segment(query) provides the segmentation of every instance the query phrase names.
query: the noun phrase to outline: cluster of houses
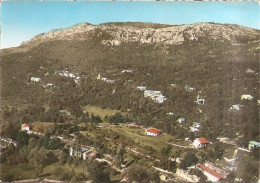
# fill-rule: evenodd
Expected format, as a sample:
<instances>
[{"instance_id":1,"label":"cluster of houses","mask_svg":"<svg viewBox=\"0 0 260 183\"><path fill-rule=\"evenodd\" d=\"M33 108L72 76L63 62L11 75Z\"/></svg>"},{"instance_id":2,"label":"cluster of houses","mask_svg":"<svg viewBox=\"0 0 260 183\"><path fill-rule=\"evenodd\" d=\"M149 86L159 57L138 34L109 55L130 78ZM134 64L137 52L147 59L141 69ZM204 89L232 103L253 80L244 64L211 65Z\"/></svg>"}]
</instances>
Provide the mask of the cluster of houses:
<instances>
[{"instance_id":1,"label":"cluster of houses","mask_svg":"<svg viewBox=\"0 0 260 183\"><path fill-rule=\"evenodd\" d=\"M154 101L158 103L162 103L166 100L168 99L164 96L163 96L161 91L151 90L147 90L147 87L143 86L137 86L137 90L138 89L142 91L144 91L144 97L149 98L150 98Z\"/></svg>"},{"instance_id":2,"label":"cluster of houses","mask_svg":"<svg viewBox=\"0 0 260 183\"><path fill-rule=\"evenodd\" d=\"M168 99L164 96L163 96L161 91L150 90L146 90L145 88L144 93L144 97L149 98L150 98L154 101L158 103L162 103L166 100Z\"/></svg>"},{"instance_id":3,"label":"cluster of houses","mask_svg":"<svg viewBox=\"0 0 260 183\"><path fill-rule=\"evenodd\" d=\"M59 75L63 77L65 77L72 78L76 84L79 84L80 82L80 77L75 75L75 74L70 72L66 70L62 70L58 72L58 76Z\"/></svg>"},{"instance_id":4,"label":"cluster of houses","mask_svg":"<svg viewBox=\"0 0 260 183\"><path fill-rule=\"evenodd\" d=\"M44 84L46 83L42 83L43 88L49 88L54 87L54 84L50 83ZM29 79L33 82L37 82L35 83L42 81L42 79L38 77L31 77L31 79Z\"/></svg>"},{"instance_id":5,"label":"cluster of houses","mask_svg":"<svg viewBox=\"0 0 260 183\"><path fill-rule=\"evenodd\" d=\"M107 78L103 77L102 78L100 72L97 77L97 80L101 80L109 83L115 83L115 80L111 80Z\"/></svg>"}]
</instances>

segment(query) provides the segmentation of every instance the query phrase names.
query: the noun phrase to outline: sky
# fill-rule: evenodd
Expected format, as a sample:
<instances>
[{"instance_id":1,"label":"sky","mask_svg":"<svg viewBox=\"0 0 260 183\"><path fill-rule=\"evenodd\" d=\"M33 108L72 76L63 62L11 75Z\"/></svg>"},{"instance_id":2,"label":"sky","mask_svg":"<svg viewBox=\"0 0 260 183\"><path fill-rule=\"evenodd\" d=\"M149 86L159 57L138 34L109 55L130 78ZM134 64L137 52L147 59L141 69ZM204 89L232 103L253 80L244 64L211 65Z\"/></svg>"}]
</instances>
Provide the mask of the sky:
<instances>
[{"instance_id":1,"label":"sky","mask_svg":"<svg viewBox=\"0 0 260 183\"><path fill-rule=\"evenodd\" d=\"M39 34L48 32L54 29L64 28L72 26L79 23L87 22L95 25L108 22L146 22L166 24L176 25L183 24L190 24L200 22L206 22L225 23L236 24L257 29L260 29L260 3L247 1L241 2L211 2L194 2L188 1L184 2L172 1L165 1L161 2L155 1L99 1L32 1L3 1L1 4L1 48L15 47L20 45L23 41L27 41Z\"/></svg>"}]
</instances>

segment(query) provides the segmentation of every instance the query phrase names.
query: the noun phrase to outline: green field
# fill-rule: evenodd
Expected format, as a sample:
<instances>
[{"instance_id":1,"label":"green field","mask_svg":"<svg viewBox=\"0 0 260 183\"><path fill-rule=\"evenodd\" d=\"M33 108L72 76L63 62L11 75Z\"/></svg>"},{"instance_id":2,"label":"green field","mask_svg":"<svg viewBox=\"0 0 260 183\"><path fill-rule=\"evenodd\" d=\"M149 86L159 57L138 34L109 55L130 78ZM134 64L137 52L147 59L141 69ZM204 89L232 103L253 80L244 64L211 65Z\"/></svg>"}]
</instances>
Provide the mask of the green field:
<instances>
[{"instance_id":1,"label":"green field","mask_svg":"<svg viewBox=\"0 0 260 183\"><path fill-rule=\"evenodd\" d=\"M95 106L88 105L83 107L83 111L84 113L88 112L90 114L98 115L101 117L102 121L106 115L107 116L113 115L121 111L119 110L103 109L99 107ZM126 114L125 112L121 114Z\"/></svg>"}]
</instances>

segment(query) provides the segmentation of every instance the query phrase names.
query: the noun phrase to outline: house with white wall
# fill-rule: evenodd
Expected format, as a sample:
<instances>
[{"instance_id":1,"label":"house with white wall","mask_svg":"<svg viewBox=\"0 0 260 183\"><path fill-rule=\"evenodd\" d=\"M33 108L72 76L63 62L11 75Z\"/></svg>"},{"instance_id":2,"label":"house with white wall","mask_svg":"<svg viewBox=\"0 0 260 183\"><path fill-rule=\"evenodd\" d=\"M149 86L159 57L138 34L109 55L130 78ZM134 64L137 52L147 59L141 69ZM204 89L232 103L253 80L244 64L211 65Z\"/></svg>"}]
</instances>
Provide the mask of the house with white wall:
<instances>
[{"instance_id":1,"label":"house with white wall","mask_svg":"<svg viewBox=\"0 0 260 183\"><path fill-rule=\"evenodd\" d=\"M197 149L200 148L208 146L209 143L207 139L203 138L196 138L193 143L195 148Z\"/></svg>"}]
</instances>

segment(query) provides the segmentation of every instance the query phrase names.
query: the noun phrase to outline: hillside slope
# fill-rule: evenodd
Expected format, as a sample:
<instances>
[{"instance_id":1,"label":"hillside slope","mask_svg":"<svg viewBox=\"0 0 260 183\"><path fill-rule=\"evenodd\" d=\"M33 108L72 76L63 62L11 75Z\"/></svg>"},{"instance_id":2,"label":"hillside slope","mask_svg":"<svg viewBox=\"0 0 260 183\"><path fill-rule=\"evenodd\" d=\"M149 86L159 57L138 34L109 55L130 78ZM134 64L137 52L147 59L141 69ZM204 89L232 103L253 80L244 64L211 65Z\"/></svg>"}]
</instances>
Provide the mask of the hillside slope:
<instances>
[{"instance_id":1,"label":"hillside slope","mask_svg":"<svg viewBox=\"0 0 260 183\"><path fill-rule=\"evenodd\" d=\"M3 99L3 120L6 124L11 123L18 124L22 121L38 121L61 122L72 120L81 122L85 120L82 107L89 104L106 108L128 111L133 119L138 123L159 128L179 138L203 136L213 140L220 136L227 136L233 139L244 136L242 145L246 145L249 140L256 139L259 134L259 129L255 128L259 121L259 106L256 102L259 98L259 45L260 31L234 25L226 25L207 23L175 26L165 25L134 23L110 23L97 26L86 24L81 24L67 29L57 30L37 36L19 47L2 51L2 88L1 95ZM144 86L151 90L160 90L167 99L161 104L144 97L143 91L138 91L137 86ZM199 132L190 132L190 127L195 122L200 122L202 126ZM229 111L230 107L236 104L243 106L240 111ZM206 100L204 105L199 105L194 102L198 96ZM98 74L115 82L111 83L96 79ZM253 96L253 100L241 100L242 94L249 94ZM185 117L188 121L183 125L179 125L177 121L179 117ZM29 81L31 77L41 77L41 82L37 83ZM75 77L65 77L59 73L65 72L72 73ZM68 110L73 116L65 116L59 110ZM48 82L56 86L52 88L44 87ZM173 117L166 114L170 112L174 112ZM133 72L121 72L128 69ZM74 80L79 76L78 83Z\"/></svg>"}]
</instances>

